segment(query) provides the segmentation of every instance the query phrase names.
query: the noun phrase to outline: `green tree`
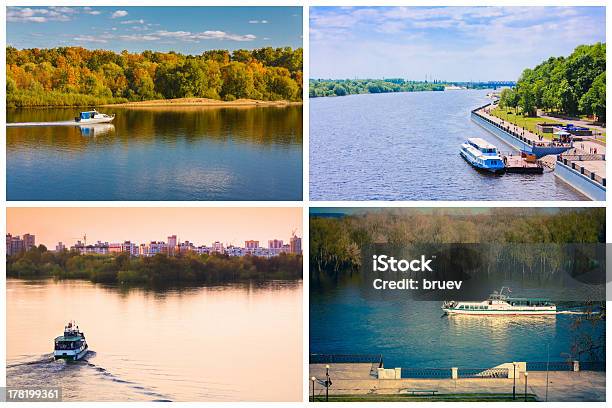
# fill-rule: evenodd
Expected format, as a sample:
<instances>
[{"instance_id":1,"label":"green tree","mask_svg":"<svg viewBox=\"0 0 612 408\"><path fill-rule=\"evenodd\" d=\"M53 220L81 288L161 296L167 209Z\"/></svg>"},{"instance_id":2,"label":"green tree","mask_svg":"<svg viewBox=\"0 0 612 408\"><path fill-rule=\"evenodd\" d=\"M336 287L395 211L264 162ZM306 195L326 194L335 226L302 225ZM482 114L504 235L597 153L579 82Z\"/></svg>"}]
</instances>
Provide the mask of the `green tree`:
<instances>
[{"instance_id":1,"label":"green tree","mask_svg":"<svg viewBox=\"0 0 612 408\"><path fill-rule=\"evenodd\" d=\"M579 103L580 110L585 113L591 115L595 115L600 122L606 122L606 72L604 71L595 79L587 93L582 96Z\"/></svg>"},{"instance_id":2,"label":"green tree","mask_svg":"<svg viewBox=\"0 0 612 408\"><path fill-rule=\"evenodd\" d=\"M221 96L225 97L230 95L236 98L249 98L254 89L253 73L247 69L246 65L242 63L233 61L226 65L221 70L221 75L223 80L223 84L221 88Z\"/></svg>"}]
</instances>

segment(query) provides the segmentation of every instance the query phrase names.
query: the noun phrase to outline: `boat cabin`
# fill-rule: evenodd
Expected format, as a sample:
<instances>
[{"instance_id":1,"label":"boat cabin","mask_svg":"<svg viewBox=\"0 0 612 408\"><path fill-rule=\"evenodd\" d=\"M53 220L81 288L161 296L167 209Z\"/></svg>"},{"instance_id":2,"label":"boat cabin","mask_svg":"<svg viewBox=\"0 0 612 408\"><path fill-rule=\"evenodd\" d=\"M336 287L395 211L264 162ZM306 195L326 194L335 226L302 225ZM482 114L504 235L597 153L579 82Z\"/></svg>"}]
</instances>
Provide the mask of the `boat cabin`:
<instances>
[{"instance_id":1,"label":"boat cabin","mask_svg":"<svg viewBox=\"0 0 612 408\"><path fill-rule=\"evenodd\" d=\"M469 144L481 152L486 155L499 155L496 147L483 139L479 138L469 138L468 141Z\"/></svg>"},{"instance_id":2,"label":"boat cabin","mask_svg":"<svg viewBox=\"0 0 612 408\"><path fill-rule=\"evenodd\" d=\"M91 110L93 111L85 111L80 113L79 119L82 120L90 119L94 118L96 114L98 114L99 113L95 110Z\"/></svg>"}]
</instances>

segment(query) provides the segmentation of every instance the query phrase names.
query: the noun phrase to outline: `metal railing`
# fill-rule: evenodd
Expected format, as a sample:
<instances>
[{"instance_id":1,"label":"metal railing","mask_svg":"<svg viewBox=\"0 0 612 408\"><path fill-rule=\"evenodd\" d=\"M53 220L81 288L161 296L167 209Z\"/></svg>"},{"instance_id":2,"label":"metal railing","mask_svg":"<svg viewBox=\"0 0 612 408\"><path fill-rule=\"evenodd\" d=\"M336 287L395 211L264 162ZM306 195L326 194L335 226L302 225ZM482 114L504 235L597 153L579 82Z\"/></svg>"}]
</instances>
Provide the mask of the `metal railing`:
<instances>
[{"instance_id":1,"label":"metal railing","mask_svg":"<svg viewBox=\"0 0 612 408\"><path fill-rule=\"evenodd\" d=\"M601 176L594 172L590 171L584 167L579 164L581 161L600 160L605 160L605 155L573 155L569 156L563 155L557 155L557 161L569 167L573 170L578 172L583 175L605 187L606 185L606 178Z\"/></svg>"},{"instance_id":2,"label":"metal railing","mask_svg":"<svg viewBox=\"0 0 612 408\"><path fill-rule=\"evenodd\" d=\"M574 361L553 361L551 362L527 362L527 370L530 371L574 371ZM580 371L606 371L606 365L605 361L578 361L577 369Z\"/></svg>"},{"instance_id":3,"label":"metal railing","mask_svg":"<svg viewBox=\"0 0 612 408\"><path fill-rule=\"evenodd\" d=\"M490 105L491 104L487 104L472 110L471 113L486 121L492 125L507 133L523 142L527 144L535 147L539 146L544 147L557 147L555 146L566 147L571 145L569 143L553 142L545 143L541 141L535 141L525 137L511 129L509 125L505 126L482 115L478 111ZM508 122L510 124L513 126L518 127L518 125ZM499 118L503 122L507 122Z\"/></svg>"},{"instance_id":4,"label":"metal railing","mask_svg":"<svg viewBox=\"0 0 612 408\"><path fill-rule=\"evenodd\" d=\"M588 361L586 362L579 362L579 367L581 371L606 371L606 365L605 361Z\"/></svg>"},{"instance_id":5,"label":"metal railing","mask_svg":"<svg viewBox=\"0 0 612 408\"><path fill-rule=\"evenodd\" d=\"M376 364L380 367L383 367L383 358L382 354L310 354L310 364L346 364L355 363Z\"/></svg>"},{"instance_id":6,"label":"metal railing","mask_svg":"<svg viewBox=\"0 0 612 408\"><path fill-rule=\"evenodd\" d=\"M573 371L573 362L563 361L554 361L552 362L527 362L527 371L548 371Z\"/></svg>"},{"instance_id":7,"label":"metal railing","mask_svg":"<svg viewBox=\"0 0 612 408\"><path fill-rule=\"evenodd\" d=\"M401 378L419 378L423 379L430 378L451 378L452 374L452 370L449 368L401 368Z\"/></svg>"}]
</instances>

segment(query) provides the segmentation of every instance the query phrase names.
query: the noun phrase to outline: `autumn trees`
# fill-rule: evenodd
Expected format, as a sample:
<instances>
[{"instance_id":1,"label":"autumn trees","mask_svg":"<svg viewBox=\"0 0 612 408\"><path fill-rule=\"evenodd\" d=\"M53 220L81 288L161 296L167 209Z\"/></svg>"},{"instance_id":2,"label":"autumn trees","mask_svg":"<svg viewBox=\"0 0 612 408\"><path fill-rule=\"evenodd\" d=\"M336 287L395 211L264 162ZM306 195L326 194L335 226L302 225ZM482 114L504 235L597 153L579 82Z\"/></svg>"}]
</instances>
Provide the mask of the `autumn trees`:
<instances>
[{"instance_id":1,"label":"autumn trees","mask_svg":"<svg viewBox=\"0 0 612 408\"><path fill-rule=\"evenodd\" d=\"M87 105L157 99L196 97L229 100L244 98L263 100L287 100L298 101L302 99L302 49L280 48L265 48L254 50L216 50L206 51L197 56L185 55L173 52L166 53L150 51L134 54L124 51L120 53L104 50L89 50L78 47L62 47L50 49L28 49L20 50L7 46L7 107Z\"/></svg>"}]
</instances>

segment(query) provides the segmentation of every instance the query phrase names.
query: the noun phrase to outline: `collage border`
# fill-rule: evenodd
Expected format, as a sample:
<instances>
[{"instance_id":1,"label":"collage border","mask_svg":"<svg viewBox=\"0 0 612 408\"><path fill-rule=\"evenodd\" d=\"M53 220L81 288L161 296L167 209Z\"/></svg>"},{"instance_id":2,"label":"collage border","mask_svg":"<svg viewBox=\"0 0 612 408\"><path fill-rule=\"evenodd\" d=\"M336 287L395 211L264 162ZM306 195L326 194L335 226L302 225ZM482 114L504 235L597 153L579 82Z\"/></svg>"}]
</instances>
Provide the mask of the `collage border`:
<instances>
[{"instance_id":1,"label":"collage border","mask_svg":"<svg viewBox=\"0 0 612 408\"><path fill-rule=\"evenodd\" d=\"M302 381L303 401L299 402L193 402L176 404L214 406L231 404L235 405L259 407L271 405L292 407L308 406L309 350L309 209L315 207L441 207L453 208L468 207L606 207L606 218L612 219L612 210L608 204L611 199L608 195L605 202L587 201L309 201L309 102L308 91L310 67L309 38L309 8L320 6L532 6L609 6L608 2L588 0L584 1L551 0L519 1L495 0L431 0L395 1L365 0L303 0L299 1L255 0L230 1L210 0L176 0L170 5L167 0L106 0L94 6L236 6L303 6L303 86L303 194L302 201L86 201L7 201L6 190L6 130L0 150L4 163L0 168L2 212L1 221L7 233L7 208L16 207L196 207L203 208L226 207L302 207L303 286L302 320L303 324L303 376ZM22 1L6 0L0 10L1 36L4 42L0 75L6 80L6 6L92 6L91 2L62 0L52 1ZM6 385L6 296L0 296L0 323L3 331L0 337L0 385ZM6 264L2 261L2 278L0 282L0 292L6 294ZM606 399L612 402L612 376L607 376ZM360 403L360 406L395 407L397 403ZM5 90L0 117L6 124L6 94ZM606 223L606 242L610 242L610 223ZM548 402L541 406L558 406L571 404ZM611 7L606 7L606 21L610 20ZM453 402L439 404L446 406L470 403ZM612 341L608 335L605 345L610 348ZM90 402L83 405L96 406L103 403ZM610 24L606 25L606 39L610 32ZM588 403L596 406L607 406L603 403ZM607 361L607 371L612 367L612 362ZM6 256L5 244L0 250ZM116 405L125 403L104 403L106 405ZM611 329L608 321L605 329ZM608 95L611 86L607 85Z\"/></svg>"}]
</instances>

